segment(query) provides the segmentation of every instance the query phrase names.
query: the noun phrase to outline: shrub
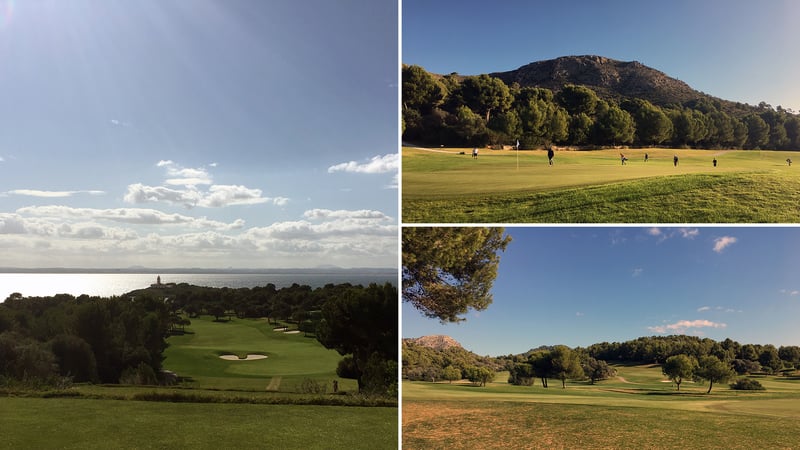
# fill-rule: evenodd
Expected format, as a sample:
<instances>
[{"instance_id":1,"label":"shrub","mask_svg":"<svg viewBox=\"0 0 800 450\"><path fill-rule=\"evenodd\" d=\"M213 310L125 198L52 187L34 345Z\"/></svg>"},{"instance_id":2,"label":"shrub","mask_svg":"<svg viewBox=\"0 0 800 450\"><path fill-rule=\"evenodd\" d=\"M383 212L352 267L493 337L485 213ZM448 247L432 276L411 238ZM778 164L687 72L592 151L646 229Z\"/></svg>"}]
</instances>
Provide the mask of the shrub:
<instances>
[{"instance_id":1,"label":"shrub","mask_svg":"<svg viewBox=\"0 0 800 450\"><path fill-rule=\"evenodd\" d=\"M148 364L141 362L135 367L127 367L122 373L119 380L120 384L143 385L153 385L157 384L157 379L154 371Z\"/></svg>"},{"instance_id":2,"label":"shrub","mask_svg":"<svg viewBox=\"0 0 800 450\"><path fill-rule=\"evenodd\" d=\"M326 384L312 379L305 378L302 381L299 388L300 393L309 394L321 395L326 393Z\"/></svg>"},{"instance_id":3,"label":"shrub","mask_svg":"<svg viewBox=\"0 0 800 450\"><path fill-rule=\"evenodd\" d=\"M734 383L730 384L731 389L738 390L765 390L765 388L756 380L748 378L741 378Z\"/></svg>"}]
</instances>

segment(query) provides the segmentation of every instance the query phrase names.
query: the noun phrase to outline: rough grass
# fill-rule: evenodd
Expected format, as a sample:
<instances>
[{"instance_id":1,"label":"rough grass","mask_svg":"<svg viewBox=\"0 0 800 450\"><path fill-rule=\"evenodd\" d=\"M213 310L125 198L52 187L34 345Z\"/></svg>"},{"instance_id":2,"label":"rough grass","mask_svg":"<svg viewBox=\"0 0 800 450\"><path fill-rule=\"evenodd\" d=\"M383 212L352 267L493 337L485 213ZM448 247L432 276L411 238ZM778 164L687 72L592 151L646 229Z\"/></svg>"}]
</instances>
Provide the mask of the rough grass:
<instances>
[{"instance_id":1,"label":"rough grass","mask_svg":"<svg viewBox=\"0 0 800 450\"><path fill-rule=\"evenodd\" d=\"M537 152L525 153L517 170L515 156L510 152L496 152L474 162L459 155L404 149L403 168L403 218L405 222L430 223L782 223L800 222L800 172L783 162L792 152L764 152L732 151L719 155L710 151L668 150L649 150L652 159L646 164L632 154L627 166L620 167L617 151L567 152L557 154L557 164L550 168ZM674 152L682 156L678 168L672 165L671 156ZM720 161L718 168L711 167L710 160L715 157Z\"/></svg>"},{"instance_id":2,"label":"rough grass","mask_svg":"<svg viewBox=\"0 0 800 450\"><path fill-rule=\"evenodd\" d=\"M665 383L659 366L617 366L620 377L593 385L586 383L568 383L567 389L560 389L560 383L551 383L551 388L511 386L499 378L484 389L465 384L403 383L403 448L740 448L792 448L796 446L797 421L800 417L800 381L769 377L759 379L768 389L764 393L745 393L730 390L726 384L715 385L711 394L705 394L707 386L684 382L679 394L671 383Z\"/></svg>"}]
</instances>

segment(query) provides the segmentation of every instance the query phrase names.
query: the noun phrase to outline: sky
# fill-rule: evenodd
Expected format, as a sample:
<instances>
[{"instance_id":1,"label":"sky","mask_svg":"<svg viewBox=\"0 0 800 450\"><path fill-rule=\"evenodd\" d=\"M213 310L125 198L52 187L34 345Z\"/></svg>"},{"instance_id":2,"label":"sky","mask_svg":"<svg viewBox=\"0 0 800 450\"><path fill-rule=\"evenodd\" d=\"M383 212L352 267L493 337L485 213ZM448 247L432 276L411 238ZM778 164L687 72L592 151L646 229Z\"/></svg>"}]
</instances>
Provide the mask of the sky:
<instances>
[{"instance_id":1,"label":"sky","mask_svg":"<svg viewBox=\"0 0 800 450\"><path fill-rule=\"evenodd\" d=\"M0 247L0 267L164 267L249 268L338 266L343 267L396 267L398 224L398 3L391 0L304 1L278 0L106 0L0 0Z\"/></svg>"},{"instance_id":2,"label":"sky","mask_svg":"<svg viewBox=\"0 0 800 450\"><path fill-rule=\"evenodd\" d=\"M796 273L800 263L800 228L794 227L620 227L505 227L512 240L500 257L498 274L491 291L493 302L485 311L470 310L460 323L446 325L423 316L408 303L402 304L402 336L406 339L435 334L449 335L476 354L494 356L523 353L543 345L587 346L602 342L622 342L644 336L683 334L709 338L719 341L730 338L744 344L800 345L800 329L796 323L800 313L800 279Z\"/></svg>"},{"instance_id":3,"label":"sky","mask_svg":"<svg viewBox=\"0 0 800 450\"><path fill-rule=\"evenodd\" d=\"M513 70L532 62L573 55L599 55L623 61L638 61L683 81L693 88L723 99L756 105L762 102L800 112L800 85L796 82L800 61L796 56L797 26L800 15L800 2L793 0L775 0L764 2L745 0L681 0L661 1L621 0L600 1L590 0L512 0L497 2L470 0L451 0L432 2L424 0L403 0L402 5L402 63L418 65L433 73L472 75Z\"/></svg>"}]
</instances>

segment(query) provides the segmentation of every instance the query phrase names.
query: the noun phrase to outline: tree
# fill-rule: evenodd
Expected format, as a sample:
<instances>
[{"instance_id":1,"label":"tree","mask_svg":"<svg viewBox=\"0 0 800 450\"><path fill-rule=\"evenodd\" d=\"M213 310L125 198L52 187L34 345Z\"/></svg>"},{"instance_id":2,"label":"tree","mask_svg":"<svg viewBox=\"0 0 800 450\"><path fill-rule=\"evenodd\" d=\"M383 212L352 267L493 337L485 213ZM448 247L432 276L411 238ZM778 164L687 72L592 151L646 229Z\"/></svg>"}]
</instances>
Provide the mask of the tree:
<instances>
[{"instance_id":1,"label":"tree","mask_svg":"<svg viewBox=\"0 0 800 450\"><path fill-rule=\"evenodd\" d=\"M78 336L66 334L60 334L53 339L50 344L57 363L59 367L60 374L64 376L72 376L74 381L79 382L83 382L88 381L93 382L97 380L97 367L94 354L90 345Z\"/></svg>"},{"instance_id":2,"label":"tree","mask_svg":"<svg viewBox=\"0 0 800 450\"><path fill-rule=\"evenodd\" d=\"M423 68L415 65L407 66L404 65L402 69L402 91L403 109L412 109L424 112L440 105L443 101L446 95L446 90L443 84L437 80Z\"/></svg>"},{"instance_id":3,"label":"tree","mask_svg":"<svg viewBox=\"0 0 800 450\"><path fill-rule=\"evenodd\" d=\"M780 358L777 349L773 345L769 344L765 345L760 354L758 359L763 368L769 368L772 373L778 372L779 370L783 368L783 363Z\"/></svg>"},{"instance_id":4,"label":"tree","mask_svg":"<svg viewBox=\"0 0 800 450\"><path fill-rule=\"evenodd\" d=\"M635 125L633 119L629 113L614 105L609 105L608 109L604 112L598 115L595 124L595 132L596 138L600 143L613 144L623 144L632 142L635 132Z\"/></svg>"},{"instance_id":5,"label":"tree","mask_svg":"<svg viewBox=\"0 0 800 450\"><path fill-rule=\"evenodd\" d=\"M550 377L553 372L553 365L551 353L547 351L541 352L532 353L529 357L529 361L533 370L534 375L540 379L543 387L548 388L547 378Z\"/></svg>"},{"instance_id":6,"label":"tree","mask_svg":"<svg viewBox=\"0 0 800 450\"><path fill-rule=\"evenodd\" d=\"M769 141L769 125L759 116L752 114L744 118L744 122L747 126L748 130L748 137L745 145L750 149L764 147Z\"/></svg>"},{"instance_id":7,"label":"tree","mask_svg":"<svg viewBox=\"0 0 800 450\"><path fill-rule=\"evenodd\" d=\"M659 108L647 101L642 99L627 100L623 104L623 108L630 113L635 122L636 134L638 142L645 144L659 144L665 141L671 136L673 126L671 121L667 115Z\"/></svg>"},{"instance_id":8,"label":"tree","mask_svg":"<svg viewBox=\"0 0 800 450\"><path fill-rule=\"evenodd\" d=\"M589 116L593 115L599 99L595 91L585 86L580 86L568 84L563 87L556 97L572 117L581 114Z\"/></svg>"},{"instance_id":9,"label":"tree","mask_svg":"<svg viewBox=\"0 0 800 450\"><path fill-rule=\"evenodd\" d=\"M485 310L492 301L490 290L497 273L499 258L498 252L505 249L511 238L503 235L503 228L463 227L403 227L402 249L403 301L407 301L429 318L437 318L442 322L458 322L466 320L459 316L466 313L468 309Z\"/></svg>"},{"instance_id":10,"label":"tree","mask_svg":"<svg viewBox=\"0 0 800 450\"><path fill-rule=\"evenodd\" d=\"M442 373L442 377L446 380L450 382L460 380L462 375L461 370L456 367L449 365L443 369Z\"/></svg>"},{"instance_id":11,"label":"tree","mask_svg":"<svg viewBox=\"0 0 800 450\"><path fill-rule=\"evenodd\" d=\"M474 111L481 114L487 124L490 120L493 111L506 111L511 105L513 98L508 87L502 80L483 74L484 75L466 77L461 83L456 96L460 98L464 104Z\"/></svg>"},{"instance_id":12,"label":"tree","mask_svg":"<svg viewBox=\"0 0 800 450\"><path fill-rule=\"evenodd\" d=\"M322 307L322 318L317 329L317 338L325 347L334 349L342 355L351 355L360 374L359 381L359 390L374 391L379 387L369 385L368 381L376 381L385 380L386 361L397 361L397 288L387 283L383 285L370 284L366 289L349 289L336 296L329 298ZM383 386L387 391L391 386Z\"/></svg>"},{"instance_id":13,"label":"tree","mask_svg":"<svg viewBox=\"0 0 800 450\"><path fill-rule=\"evenodd\" d=\"M578 354L572 351L569 347L562 345L557 345L551 352L552 375L562 381L562 389L566 388L565 379L575 379L584 377L584 373Z\"/></svg>"},{"instance_id":14,"label":"tree","mask_svg":"<svg viewBox=\"0 0 800 450\"><path fill-rule=\"evenodd\" d=\"M487 385L485 383L493 381L496 374L494 371L486 367L468 366L465 370L466 379L473 383L477 383L478 385L483 387Z\"/></svg>"},{"instance_id":15,"label":"tree","mask_svg":"<svg viewBox=\"0 0 800 450\"><path fill-rule=\"evenodd\" d=\"M707 393L710 393L714 382L724 382L735 376L735 373L729 364L725 363L715 356L711 355L707 355L700 358L699 365L696 369L694 375L701 379L709 380L709 387Z\"/></svg>"},{"instance_id":16,"label":"tree","mask_svg":"<svg viewBox=\"0 0 800 450\"><path fill-rule=\"evenodd\" d=\"M678 392L680 389L680 385L684 379L690 379L693 375L698 363L695 358L682 354L669 357L662 366L662 373L670 378L669 379L676 383Z\"/></svg>"},{"instance_id":17,"label":"tree","mask_svg":"<svg viewBox=\"0 0 800 450\"><path fill-rule=\"evenodd\" d=\"M582 366L585 376L591 380L591 384L595 384L595 381L609 378L616 375L616 370L608 365L606 361L602 360L598 360L592 357L588 357L582 364Z\"/></svg>"}]
</instances>

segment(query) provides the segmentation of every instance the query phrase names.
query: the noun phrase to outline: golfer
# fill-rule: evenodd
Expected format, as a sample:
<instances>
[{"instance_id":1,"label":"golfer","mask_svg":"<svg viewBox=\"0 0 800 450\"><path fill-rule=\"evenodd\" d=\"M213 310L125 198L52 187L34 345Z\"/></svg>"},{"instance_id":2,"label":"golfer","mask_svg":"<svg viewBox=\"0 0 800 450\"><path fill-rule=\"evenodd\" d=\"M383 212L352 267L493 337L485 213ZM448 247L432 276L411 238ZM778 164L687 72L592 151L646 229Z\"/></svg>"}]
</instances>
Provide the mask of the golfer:
<instances>
[{"instance_id":1,"label":"golfer","mask_svg":"<svg viewBox=\"0 0 800 450\"><path fill-rule=\"evenodd\" d=\"M647 161L648 163L649 157L648 153L645 153L644 156L644 160L645 164Z\"/></svg>"},{"instance_id":2,"label":"golfer","mask_svg":"<svg viewBox=\"0 0 800 450\"><path fill-rule=\"evenodd\" d=\"M472 157L473 159L477 159L478 155L478 148L476 147L474 147L472 153Z\"/></svg>"},{"instance_id":3,"label":"golfer","mask_svg":"<svg viewBox=\"0 0 800 450\"><path fill-rule=\"evenodd\" d=\"M674 166L677 167L678 163L678 156L676 155L674 155L673 162L674 162Z\"/></svg>"}]
</instances>

